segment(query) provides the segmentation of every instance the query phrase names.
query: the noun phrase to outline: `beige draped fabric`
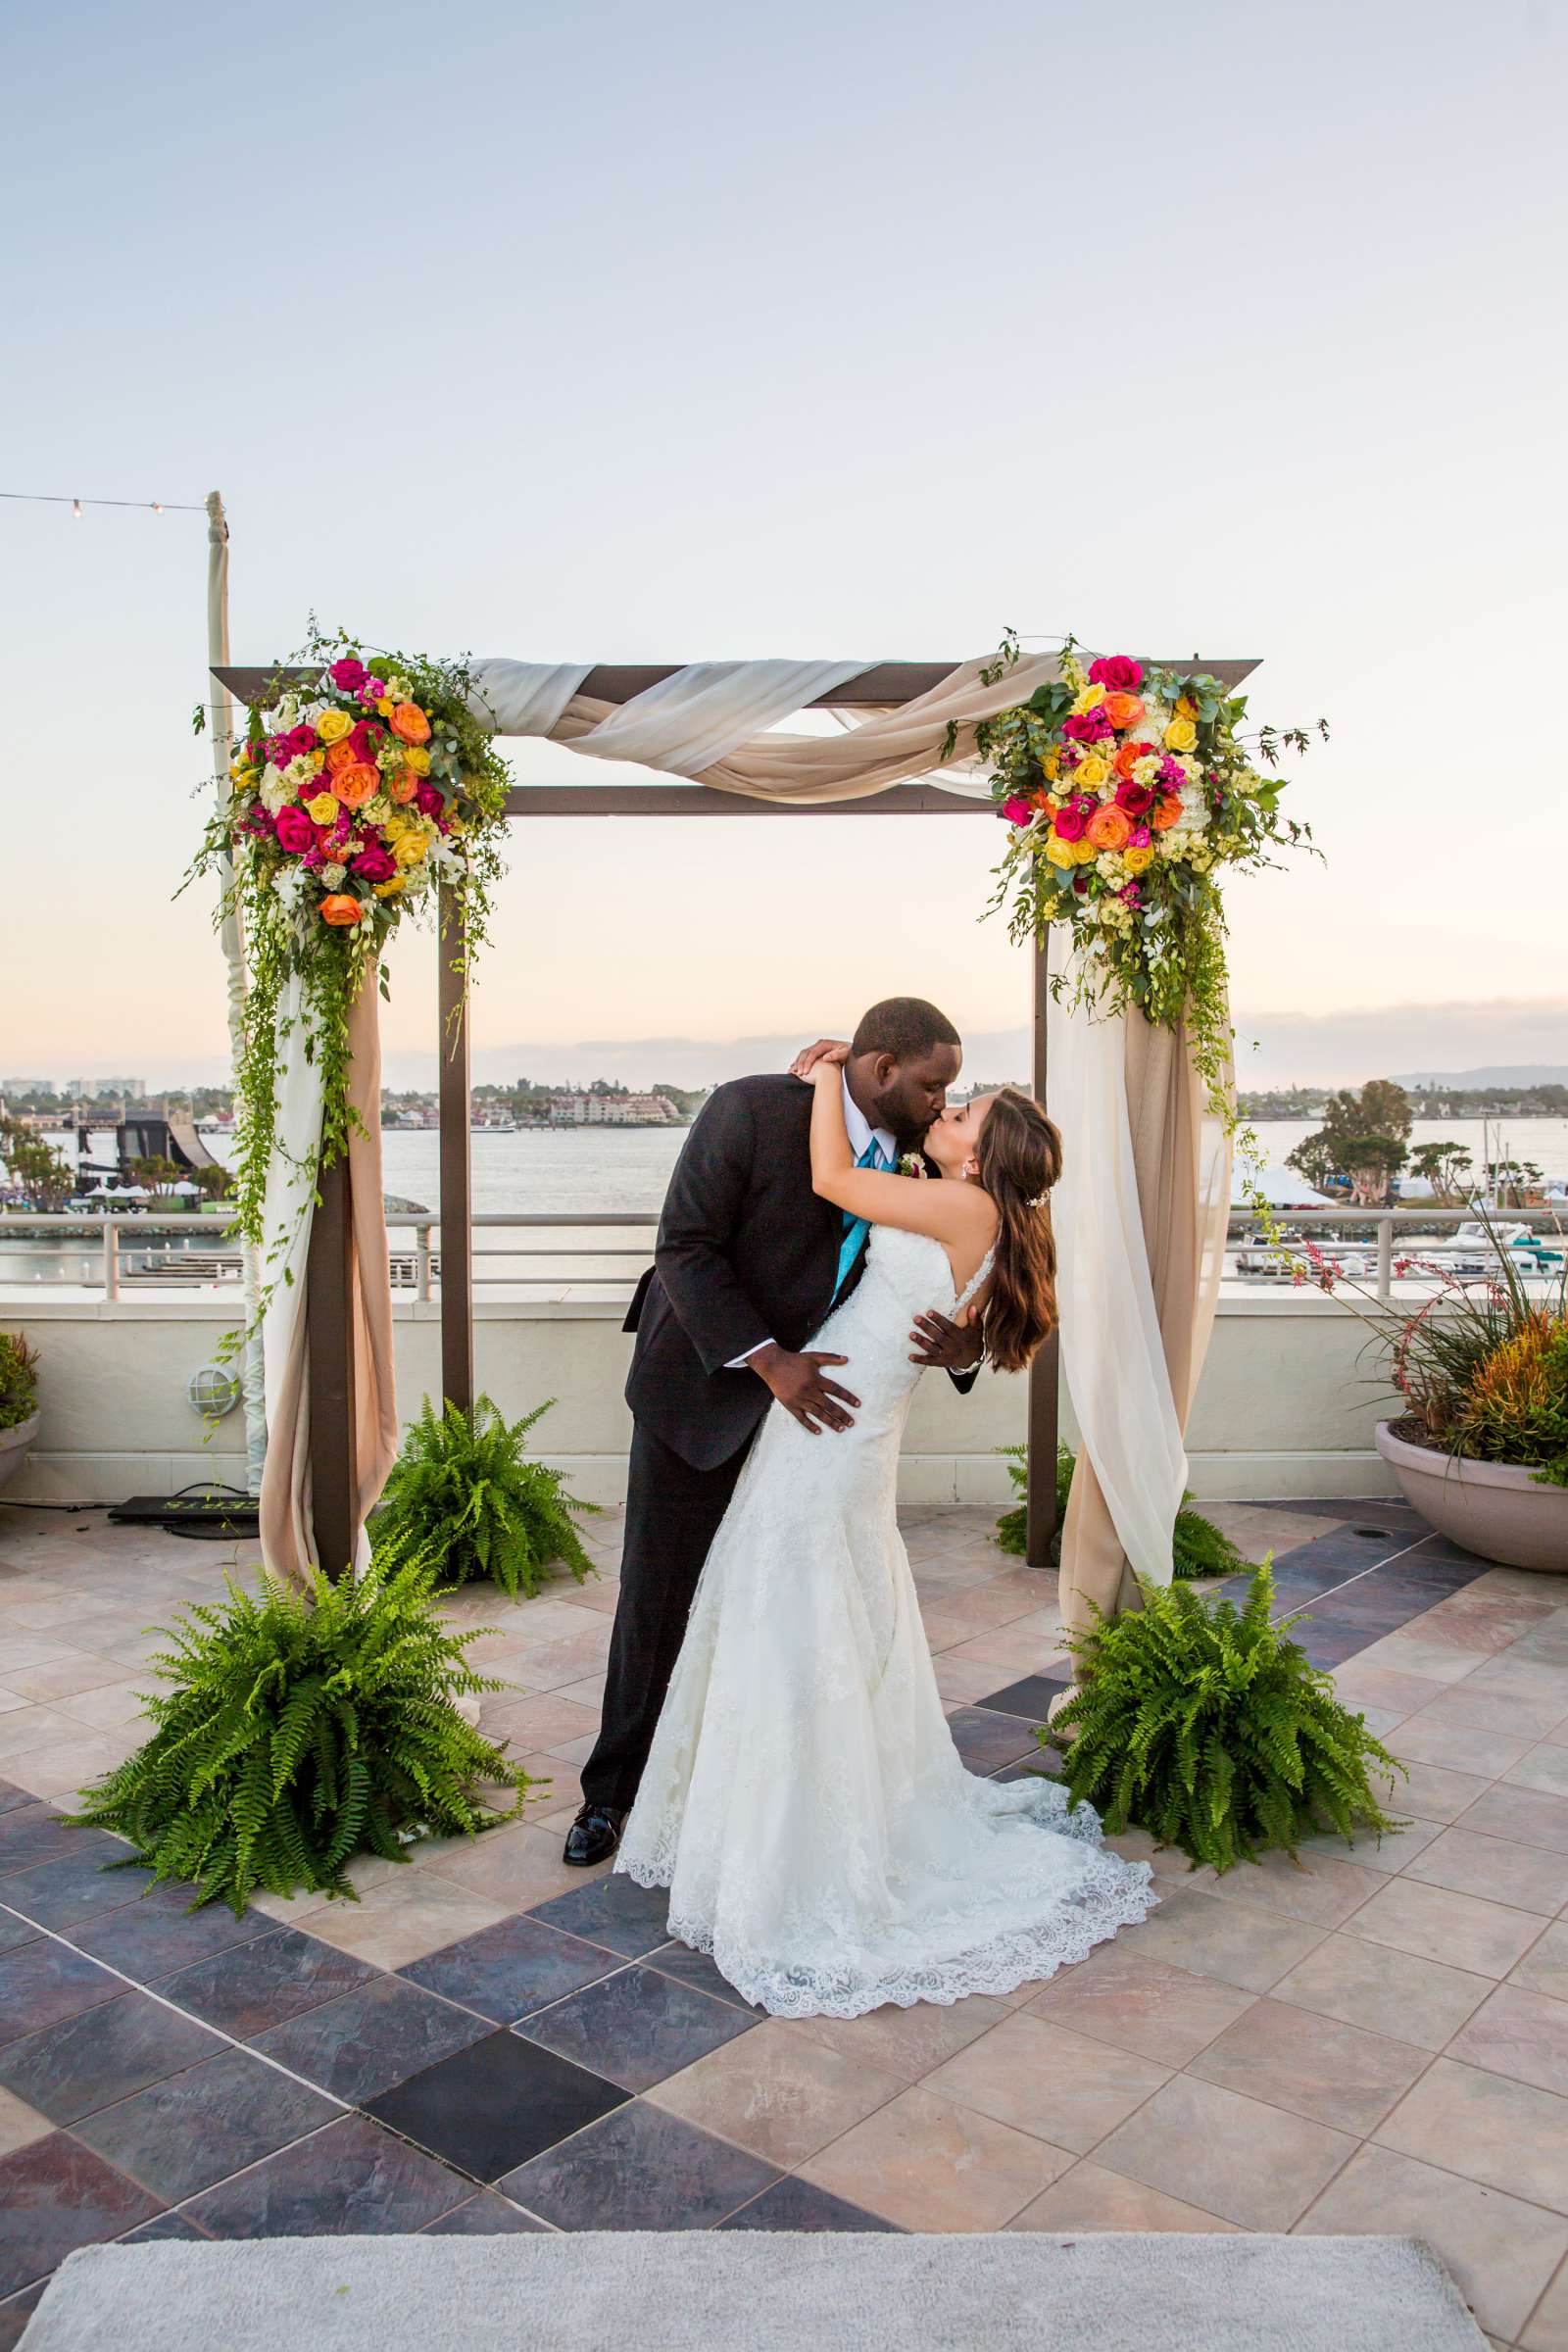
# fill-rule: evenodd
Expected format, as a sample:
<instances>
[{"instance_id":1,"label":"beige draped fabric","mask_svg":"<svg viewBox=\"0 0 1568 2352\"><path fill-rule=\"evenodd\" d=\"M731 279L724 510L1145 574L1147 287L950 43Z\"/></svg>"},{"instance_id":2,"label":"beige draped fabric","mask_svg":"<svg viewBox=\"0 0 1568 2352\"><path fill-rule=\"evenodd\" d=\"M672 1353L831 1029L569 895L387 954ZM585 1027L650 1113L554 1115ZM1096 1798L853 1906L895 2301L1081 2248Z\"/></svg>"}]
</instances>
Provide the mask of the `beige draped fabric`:
<instances>
[{"instance_id":1,"label":"beige draped fabric","mask_svg":"<svg viewBox=\"0 0 1568 2352\"><path fill-rule=\"evenodd\" d=\"M1154 1304L1177 1421L1184 1432L1208 1346L1222 1277L1230 1202L1231 1148L1226 1128L1209 1107L1203 1086L1193 1067L1187 1030L1156 1028L1136 1013L1123 1018L1125 1095L1140 1210ZM1078 1632L1091 1630L1098 1612L1108 1616L1141 1606L1140 1592L1086 1447L1076 1462L1061 1543L1060 1606L1065 1625Z\"/></svg>"},{"instance_id":2,"label":"beige draped fabric","mask_svg":"<svg viewBox=\"0 0 1568 2352\"><path fill-rule=\"evenodd\" d=\"M362 1523L380 1495L398 1449L390 1277L383 1201L380 1130L380 1048L374 979L364 985L349 1014L349 1094L359 1124L351 1132L348 1154L353 1235L353 1344L355 1382L355 1454L358 1478L358 1518ZM315 1561L307 1368L311 1319L308 1298L283 1340L284 1357L276 1382L259 1508L260 1536L265 1566L271 1575L303 1588L313 1562L334 1577L366 1558L363 1539L358 1562Z\"/></svg>"}]
</instances>

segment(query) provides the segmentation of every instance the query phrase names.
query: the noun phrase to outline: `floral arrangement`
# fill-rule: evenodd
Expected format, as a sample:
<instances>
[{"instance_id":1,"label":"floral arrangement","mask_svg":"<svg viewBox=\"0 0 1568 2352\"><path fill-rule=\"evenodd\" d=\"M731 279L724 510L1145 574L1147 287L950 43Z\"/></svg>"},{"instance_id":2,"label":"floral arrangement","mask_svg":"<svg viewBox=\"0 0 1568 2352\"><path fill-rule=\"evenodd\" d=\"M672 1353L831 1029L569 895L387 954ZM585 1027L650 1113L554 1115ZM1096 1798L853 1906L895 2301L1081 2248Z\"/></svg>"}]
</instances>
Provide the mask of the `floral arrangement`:
<instances>
[{"instance_id":1,"label":"floral arrangement","mask_svg":"<svg viewBox=\"0 0 1568 2352\"><path fill-rule=\"evenodd\" d=\"M291 978L302 982L303 1016L326 1081L322 1138L313 1176L347 1148L347 1037L348 1008L369 979L387 985L381 953L408 914L432 910L443 886L453 895L465 959L485 939L490 892L502 869L498 847L510 772L496 752L466 664L367 650L341 632L328 639L313 628L304 651L277 666L278 695L271 707L253 710L229 767L229 797L211 821L188 879L211 870L221 879L220 916L236 911L243 929L248 976L245 1049L236 1075L238 1229L259 1244L269 1166L276 1152L275 1087L283 996Z\"/></svg>"},{"instance_id":2,"label":"floral arrangement","mask_svg":"<svg viewBox=\"0 0 1568 2352\"><path fill-rule=\"evenodd\" d=\"M1044 938L1054 923L1066 926L1078 955L1071 972L1054 974L1053 984L1167 1027L1188 1018L1196 1062L1216 1107L1230 1120L1223 918L1217 881L1219 870L1266 865L1275 847L1309 842L1310 829L1279 814L1281 782L1259 773L1241 732L1248 705L1209 675L1150 668L1124 653L1085 661L1070 637L1061 653L1058 678L976 729L976 752L991 763L993 796L1010 831L992 906L1007 906L1013 938ZM1256 757L1272 767L1284 746L1305 749L1307 731L1261 728L1253 738ZM1017 639L1009 634L986 682L1004 675L1018 661Z\"/></svg>"}]
</instances>

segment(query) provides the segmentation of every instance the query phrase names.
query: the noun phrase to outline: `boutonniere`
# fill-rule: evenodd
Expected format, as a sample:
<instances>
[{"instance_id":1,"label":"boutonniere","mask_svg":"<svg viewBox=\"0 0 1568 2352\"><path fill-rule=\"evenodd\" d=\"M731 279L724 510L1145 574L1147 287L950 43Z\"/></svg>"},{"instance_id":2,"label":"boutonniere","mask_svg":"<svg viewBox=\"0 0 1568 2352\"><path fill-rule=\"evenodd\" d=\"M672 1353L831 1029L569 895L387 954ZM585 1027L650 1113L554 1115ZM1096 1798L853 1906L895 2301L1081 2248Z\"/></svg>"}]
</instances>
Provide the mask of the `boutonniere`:
<instances>
[{"instance_id":1,"label":"boutonniere","mask_svg":"<svg viewBox=\"0 0 1568 2352\"><path fill-rule=\"evenodd\" d=\"M900 1158L898 1164L898 1172L906 1177L921 1179L928 1178L928 1169L920 1152L905 1152Z\"/></svg>"}]
</instances>

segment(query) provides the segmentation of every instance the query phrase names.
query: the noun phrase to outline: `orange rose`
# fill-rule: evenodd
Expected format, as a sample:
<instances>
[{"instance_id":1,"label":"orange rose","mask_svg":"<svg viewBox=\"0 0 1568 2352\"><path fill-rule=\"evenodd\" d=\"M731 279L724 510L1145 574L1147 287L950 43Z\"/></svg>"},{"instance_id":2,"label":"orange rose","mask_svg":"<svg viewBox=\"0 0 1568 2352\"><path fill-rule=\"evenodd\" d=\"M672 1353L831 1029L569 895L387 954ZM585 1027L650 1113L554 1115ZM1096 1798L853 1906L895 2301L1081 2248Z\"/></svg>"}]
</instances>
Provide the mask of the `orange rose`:
<instances>
[{"instance_id":1,"label":"orange rose","mask_svg":"<svg viewBox=\"0 0 1568 2352\"><path fill-rule=\"evenodd\" d=\"M360 921L362 914L361 903L355 898L347 895L338 894L329 896L321 902L319 911L323 919L330 925L348 927Z\"/></svg>"},{"instance_id":2,"label":"orange rose","mask_svg":"<svg viewBox=\"0 0 1568 2352\"><path fill-rule=\"evenodd\" d=\"M1128 728L1144 715L1145 706L1140 698L1130 692L1114 691L1105 696L1102 707L1113 727L1119 731Z\"/></svg>"},{"instance_id":3,"label":"orange rose","mask_svg":"<svg viewBox=\"0 0 1568 2352\"><path fill-rule=\"evenodd\" d=\"M1131 834L1131 822L1124 811L1112 803L1098 808L1089 819L1086 828L1087 839L1100 851L1120 851L1126 846Z\"/></svg>"},{"instance_id":4,"label":"orange rose","mask_svg":"<svg viewBox=\"0 0 1568 2352\"><path fill-rule=\"evenodd\" d=\"M401 766L388 772L384 778L385 790L394 802L405 805L413 801L417 789L417 779L409 768Z\"/></svg>"},{"instance_id":5,"label":"orange rose","mask_svg":"<svg viewBox=\"0 0 1568 2352\"><path fill-rule=\"evenodd\" d=\"M391 731L403 742L416 746L423 745L430 739L431 731L428 719L418 707L410 703L401 703L393 708L388 720Z\"/></svg>"},{"instance_id":6,"label":"orange rose","mask_svg":"<svg viewBox=\"0 0 1568 2352\"><path fill-rule=\"evenodd\" d=\"M1150 814L1148 821L1154 830L1162 831L1168 829L1177 822L1182 813L1182 805L1178 796L1167 794L1160 798Z\"/></svg>"},{"instance_id":7,"label":"orange rose","mask_svg":"<svg viewBox=\"0 0 1568 2352\"><path fill-rule=\"evenodd\" d=\"M345 739L331 745L325 756L325 765L328 772L334 775L349 766L359 764L359 755L351 741Z\"/></svg>"},{"instance_id":8,"label":"orange rose","mask_svg":"<svg viewBox=\"0 0 1568 2352\"><path fill-rule=\"evenodd\" d=\"M330 776L330 789L341 805L351 808L361 807L378 791L381 780L377 768L367 763L358 762L340 768Z\"/></svg>"}]
</instances>

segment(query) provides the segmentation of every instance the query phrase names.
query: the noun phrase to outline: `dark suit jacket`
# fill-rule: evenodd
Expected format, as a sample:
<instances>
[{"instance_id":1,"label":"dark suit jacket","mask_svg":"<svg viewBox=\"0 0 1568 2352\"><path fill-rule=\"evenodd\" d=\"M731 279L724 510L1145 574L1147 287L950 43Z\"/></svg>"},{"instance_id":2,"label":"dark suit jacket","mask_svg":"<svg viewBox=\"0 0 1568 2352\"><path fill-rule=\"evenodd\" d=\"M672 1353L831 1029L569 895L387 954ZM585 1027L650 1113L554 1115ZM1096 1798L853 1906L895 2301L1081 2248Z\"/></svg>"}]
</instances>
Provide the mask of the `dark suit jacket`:
<instances>
[{"instance_id":1,"label":"dark suit jacket","mask_svg":"<svg viewBox=\"0 0 1568 2352\"><path fill-rule=\"evenodd\" d=\"M637 1420L696 1469L709 1469L730 1458L750 1438L772 1400L769 1390L754 1371L725 1369L732 1360L770 1337L789 1349L801 1349L818 1329L831 1303L844 1230L842 1210L812 1192L808 1152L812 1087L786 1075L762 1075L724 1084L709 1099L690 1132L666 1193L653 1266L640 1283L624 1327L638 1335L625 1396ZM866 1260L863 1249L844 1288L852 1290ZM956 1381L966 1390L974 1374Z\"/></svg>"}]
</instances>

